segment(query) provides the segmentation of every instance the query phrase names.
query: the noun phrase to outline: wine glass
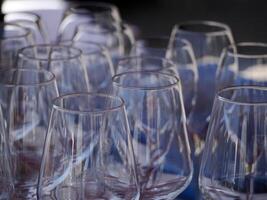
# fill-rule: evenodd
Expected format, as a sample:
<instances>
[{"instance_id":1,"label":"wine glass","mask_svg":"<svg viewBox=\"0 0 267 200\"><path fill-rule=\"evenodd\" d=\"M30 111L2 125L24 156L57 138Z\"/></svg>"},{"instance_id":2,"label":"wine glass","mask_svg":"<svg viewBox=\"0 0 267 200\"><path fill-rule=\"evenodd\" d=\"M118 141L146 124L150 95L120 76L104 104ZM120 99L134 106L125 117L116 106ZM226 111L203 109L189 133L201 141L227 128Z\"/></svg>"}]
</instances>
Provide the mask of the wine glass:
<instances>
[{"instance_id":1,"label":"wine glass","mask_svg":"<svg viewBox=\"0 0 267 200\"><path fill-rule=\"evenodd\" d=\"M118 97L101 94L89 93L78 93L61 96L54 101L48 130L46 138L41 170L39 180L38 195L40 199L56 199L61 200L94 199L108 200L112 199L123 200L137 200L139 196L139 191L137 184L135 166L130 134L124 106L123 100Z\"/></svg>"},{"instance_id":2,"label":"wine glass","mask_svg":"<svg viewBox=\"0 0 267 200\"><path fill-rule=\"evenodd\" d=\"M114 74L114 67L110 56L107 49L104 47L99 45L99 44L92 42L84 41L78 42L80 41L66 41L62 44L70 45L74 47L78 48L82 50L82 56L83 62L86 68L89 84L89 88L90 92L103 93L112 93L112 77Z\"/></svg>"},{"instance_id":3,"label":"wine glass","mask_svg":"<svg viewBox=\"0 0 267 200\"><path fill-rule=\"evenodd\" d=\"M185 39L191 43L196 60L198 72L198 80L195 104L188 118L188 123L189 137L194 157L195 171L195 175L199 172L199 167L201 159L201 154L203 150L205 138L209 122L211 111L216 89L215 82L216 72L218 64L219 64L220 56L224 48L233 43L233 39L231 31L229 27L222 23L210 21L189 21L180 23L174 26L171 36L170 41L171 44L175 45L177 39ZM193 176L192 187L194 191L194 198L199 199L199 192L197 178L197 176ZM188 190L188 195L192 196L192 191Z\"/></svg>"},{"instance_id":4,"label":"wine glass","mask_svg":"<svg viewBox=\"0 0 267 200\"><path fill-rule=\"evenodd\" d=\"M196 85L197 87L198 75L196 61L194 55L191 45L189 42L183 39L176 38L176 43L169 43L169 38L165 37L146 37L138 40L136 42L133 46L131 53L133 55L138 55L146 57L150 56L168 59L174 62L175 67L181 81L183 92L184 103L187 117L195 103Z\"/></svg>"},{"instance_id":5,"label":"wine glass","mask_svg":"<svg viewBox=\"0 0 267 200\"><path fill-rule=\"evenodd\" d=\"M221 61L218 68L216 82L216 86L218 90L231 86L241 86L248 85L263 86L267 86L266 69L267 71L267 44L261 43L241 42L243 43L238 43L234 45L231 45L224 50L221 57Z\"/></svg>"},{"instance_id":6,"label":"wine glass","mask_svg":"<svg viewBox=\"0 0 267 200\"><path fill-rule=\"evenodd\" d=\"M56 85L55 76L49 71L33 69L7 69L0 71L0 103L3 113L3 129L7 135L7 139L10 150L11 170L15 188L14 199L36 199L37 184L46 131L47 126L48 128L49 109L52 104L53 99L58 96L58 91Z\"/></svg>"},{"instance_id":7,"label":"wine glass","mask_svg":"<svg viewBox=\"0 0 267 200\"><path fill-rule=\"evenodd\" d=\"M13 12L9 13L5 13L4 16L4 21L8 23L11 23L19 25L22 27L29 29L31 31L33 39L35 44L39 44L48 43L48 35L46 31L47 30L40 16L34 13L28 12Z\"/></svg>"},{"instance_id":8,"label":"wine glass","mask_svg":"<svg viewBox=\"0 0 267 200\"><path fill-rule=\"evenodd\" d=\"M267 88L256 86L236 86L220 90L216 95L210 122L203 155L199 177L199 185L205 199L216 200L228 199L257 200L265 199L267 195L266 157L267 153L266 148L267 135L266 128L267 100Z\"/></svg>"},{"instance_id":9,"label":"wine glass","mask_svg":"<svg viewBox=\"0 0 267 200\"><path fill-rule=\"evenodd\" d=\"M74 2L70 4L69 8L67 8L63 15L63 18L60 24L58 31L58 41L61 41L68 40L72 39L76 29L79 24L86 22L98 20L96 21L106 21L110 23L120 23L121 19L120 14L118 9L115 5L107 3L99 2L82 2L74 3Z\"/></svg>"},{"instance_id":10,"label":"wine glass","mask_svg":"<svg viewBox=\"0 0 267 200\"><path fill-rule=\"evenodd\" d=\"M9 68L14 67L18 51L20 49L24 47L32 44L33 40L32 41L32 36L29 30L26 29L15 24L9 23L0 23L0 33L1 31L0 38L1 45L0 46L1 50L0 55L0 63L1 67Z\"/></svg>"},{"instance_id":11,"label":"wine glass","mask_svg":"<svg viewBox=\"0 0 267 200\"><path fill-rule=\"evenodd\" d=\"M56 45L44 44L42 45L35 45L26 47L20 50L18 56L18 60L17 67L22 68L45 69L55 74L60 95L61 94L76 92L88 92L89 86L86 68L82 60L82 50L73 47L62 45Z\"/></svg>"},{"instance_id":12,"label":"wine glass","mask_svg":"<svg viewBox=\"0 0 267 200\"><path fill-rule=\"evenodd\" d=\"M107 48L115 64L116 65L118 58L122 57L126 55L130 52L131 47L134 42L134 38L129 29L129 26L121 24L121 29L118 29L116 24L104 22L105 21L100 21L94 20L96 21L92 21L84 23L79 24L75 32L73 39L75 41L88 41L95 42Z\"/></svg>"},{"instance_id":13,"label":"wine glass","mask_svg":"<svg viewBox=\"0 0 267 200\"><path fill-rule=\"evenodd\" d=\"M187 134L185 113L182 99L180 81L176 76L162 73L157 71L131 71L118 74L113 77L113 83L116 94L124 99L132 137L132 142L137 168L137 172L140 189L140 199L144 200L157 199L171 200L176 198L189 184L192 178L193 168Z\"/></svg>"}]
</instances>

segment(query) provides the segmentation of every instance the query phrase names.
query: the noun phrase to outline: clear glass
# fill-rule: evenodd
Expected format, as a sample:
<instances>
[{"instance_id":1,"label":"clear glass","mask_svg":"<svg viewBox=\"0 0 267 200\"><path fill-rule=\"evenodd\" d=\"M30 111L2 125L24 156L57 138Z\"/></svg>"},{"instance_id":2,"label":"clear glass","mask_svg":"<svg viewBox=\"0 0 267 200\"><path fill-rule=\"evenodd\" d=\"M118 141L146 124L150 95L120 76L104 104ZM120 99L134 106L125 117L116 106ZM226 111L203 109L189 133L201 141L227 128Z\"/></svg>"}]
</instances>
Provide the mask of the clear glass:
<instances>
[{"instance_id":1,"label":"clear glass","mask_svg":"<svg viewBox=\"0 0 267 200\"><path fill-rule=\"evenodd\" d=\"M45 69L55 74L60 95L61 94L77 92L88 92L89 84L88 82L87 71L82 59L82 51L76 48L62 45L53 45L45 44L43 45L39 45L29 46L24 48L19 51L17 67L22 68Z\"/></svg>"},{"instance_id":2,"label":"clear glass","mask_svg":"<svg viewBox=\"0 0 267 200\"><path fill-rule=\"evenodd\" d=\"M217 74L216 82L216 86L218 90L231 86L241 86L248 85L263 86L267 86L267 79L266 75L267 65L267 44L261 43L237 43L239 44L232 45L225 49L222 54L220 63Z\"/></svg>"},{"instance_id":3,"label":"clear glass","mask_svg":"<svg viewBox=\"0 0 267 200\"><path fill-rule=\"evenodd\" d=\"M233 43L233 39L231 31L229 27L222 23L210 21L189 21L180 23L174 26L171 36L170 43L175 46L177 39L185 39L191 43L196 60L198 72L198 79L196 97L195 105L190 113L188 117L188 123L189 137L194 157L195 175L199 174L199 168L205 139L210 118L211 111L216 89L215 83L216 71L217 70L221 54L224 48ZM196 200L200 198L199 195L197 176L194 176L190 190L186 191L184 198L188 196L192 196L192 190L194 191L193 196Z\"/></svg>"},{"instance_id":4,"label":"clear glass","mask_svg":"<svg viewBox=\"0 0 267 200\"><path fill-rule=\"evenodd\" d=\"M34 13L28 12L12 12L10 13L6 13L4 16L4 21L8 23L11 23L19 25L22 27L29 29L31 31L34 42L34 44L42 44L50 42L48 40L48 38L47 29L44 24L40 16Z\"/></svg>"},{"instance_id":5,"label":"clear glass","mask_svg":"<svg viewBox=\"0 0 267 200\"><path fill-rule=\"evenodd\" d=\"M190 43L183 39L176 39L176 43L169 43L169 38L165 37L147 37L149 38L144 38L137 40L132 49L131 52L132 55L139 55L145 57L150 56L168 59L174 62L177 73L178 72L181 82L183 91L184 103L187 117L195 104L196 86L197 88L198 75L196 62L192 48Z\"/></svg>"},{"instance_id":6,"label":"clear glass","mask_svg":"<svg viewBox=\"0 0 267 200\"><path fill-rule=\"evenodd\" d=\"M0 103L3 113L3 125L4 130L7 135L7 139L10 150L11 170L12 176L14 180L15 189L14 196L10 199L37 199L36 195L37 189L38 174L40 169L41 159L46 132L52 100L58 96L58 92L54 75L50 72L44 70L24 69L9 69L0 71Z\"/></svg>"},{"instance_id":7,"label":"clear glass","mask_svg":"<svg viewBox=\"0 0 267 200\"><path fill-rule=\"evenodd\" d=\"M88 22L79 24L76 30L75 29L75 34L73 38L74 41L89 41L97 43L102 46L106 47L108 50L114 62L116 62L118 58L122 57L129 54L131 48L133 43L134 43L134 38L129 26L128 25L120 24L120 29L118 29L117 24L109 23L98 21L92 21Z\"/></svg>"},{"instance_id":8,"label":"clear glass","mask_svg":"<svg viewBox=\"0 0 267 200\"><path fill-rule=\"evenodd\" d=\"M223 89L219 91L215 98L211 119L207 136L201 166L199 178L199 183L204 199L217 200L232 200L236 199L249 200L261 200L266 199L267 193L267 180L266 171L267 159L266 161L267 153L266 143L267 139L266 125L267 103L267 88L255 86L237 86Z\"/></svg>"},{"instance_id":9,"label":"clear glass","mask_svg":"<svg viewBox=\"0 0 267 200\"><path fill-rule=\"evenodd\" d=\"M0 23L0 33L1 31L0 38L0 49L0 62L1 68L10 68L14 67L18 51L20 49L33 43L32 37L30 31L26 29L15 24L7 23Z\"/></svg>"},{"instance_id":10,"label":"clear glass","mask_svg":"<svg viewBox=\"0 0 267 200\"><path fill-rule=\"evenodd\" d=\"M86 68L89 82L89 91L91 92L102 93L106 93L111 94L112 92L112 77L114 74L114 68L111 57L110 56L107 49L97 44L98 43L84 41L78 42L80 41L65 41L64 44L70 45L74 47L78 48L82 50L82 54L83 62Z\"/></svg>"},{"instance_id":11,"label":"clear glass","mask_svg":"<svg viewBox=\"0 0 267 200\"><path fill-rule=\"evenodd\" d=\"M70 94L57 98L54 102L45 144L39 181L38 193L39 199L76 200L86 199L91 200L101 199L106 200L116 199L117 200L139 200L139 191L137 183L134 159L130 133L123 100L117 97L100 94L86 93L80 93L78 94Z\"/></svg>"},{"instance_id":12,"label":"clear glass","mask_svg":"<svg viewBox=\"0 0 267 200\"><path fill-rule=\"evenodd\" d=\"M176 198L189 184L191 180L193 171L192 161L190 157L190 150L186 127L186 118L183 104L179 79L175 76L153 71L133 71L119 74L113 77L113 83L116 94L124 99L128 118L137 168L137 172L140 189L140 199L150 200L171 200Z\"/></svg>"},{"instance_id":13,"label":"clear glass","mask_svg":"<svg viewBox=\"0 0 267 200\"><path fill-rule=\"evenodd\" d=\"M81 2L77 1L69 4L70 5L68 9L64 12L63 18L60 24L58 32L58 39L59 41L72 39L76 29L77 28L79 24L83 23L97 20L98 21L105 21L109 23L120 23L121 19L120 14L118 9L115 5L107 3L99 2Z\"/></svg>"},{"instance_id":14,"label":"clear glass","mask_svg":"<svg viewBox=\"0 0 267 200\"><path fill-rule=\"evenodd\" d=\"M14 189L14 182L12 174L11 165L11 160L9 144L7 138L8 136L4 128L4 120L2 110L0 107L0 153L0 200L12 199L11 198L15 192Z\"/></svg>"}]
</instances>

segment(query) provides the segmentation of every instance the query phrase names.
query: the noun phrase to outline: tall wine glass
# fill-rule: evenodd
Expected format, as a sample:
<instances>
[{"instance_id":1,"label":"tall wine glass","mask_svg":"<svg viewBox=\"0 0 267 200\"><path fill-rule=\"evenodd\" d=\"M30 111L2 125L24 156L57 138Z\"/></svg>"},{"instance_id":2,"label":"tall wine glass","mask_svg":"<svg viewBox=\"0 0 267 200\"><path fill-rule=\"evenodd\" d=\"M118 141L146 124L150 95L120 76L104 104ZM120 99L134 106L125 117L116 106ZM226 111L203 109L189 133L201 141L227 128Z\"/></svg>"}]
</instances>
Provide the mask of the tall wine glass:
<instances>
[{"instance_id":1,"label":"tall wine glass","mask_svg":"<svg viewBox=\"0 0 267 200\"><path fill-rule=\"evenodd\" d=\"M66 41L62 44L70 45L74 47L78 48L82 50L82 56L83 62L86 68L89 84L89 91L91 92L102 93L106 93L111 94L112 92L112 77L114 74L114 68L111 57L110 56L108 50L104 47L99 45L99 44L92 42L84 41L78 42L80 41Z\"/></svg>"},{"instance_id":2,"label":"tall wine glass","mask_svg":"<svg viewBox=\"0 0 267 200\"><path fill-rule=\"evenodd\" d=\"M0 33L1 31L0 38L0 43L1 41L0 50L0 64L1 66L10 67L14 67L18 51L20 49L26 46L31 45L33 41L32 38L31 32L28 30L15 24L9 23L1 23L0 26Z\"/></svg>"},{"instance_id":3,"label":"tall wine glass","mask_svg":"<svg viewBox=\"0 0 267 200\"><path fill-rule=\"evenodd\" d=\"M225 49L221 56L221 60L217 74L216 83L217 89L219 90L226 87L233 86L255 85L258 86L267 86L267 44L261 43L238 43L235 45L231 45Z\"/></svg>"},{"instance_id":4,"label":"tall wine glass","mask_svg":"<svg viewBox=\"0 0 267 200\"><path fill-rule=\"evenodd\" d=\"M76 29L77 28L79 24L91 21L105 21L109 23L120 23L121 19L120 14L118 9L115 5L107 3L99 2L82 2L74 3L76 2L72 3L71 3L64 13L63 18L60 24L58 32L58 40L61 41L68 40L72 39Z\"/></svg>"},{"instance_id":5,"label":"tall wine glass","mask_svg":"<svg viewBox=\"0 0 267 200\"><path fill-rule=\"evenodd\" d=\"M8 144L10 148L10 154L12 174L15 186L14 199L36 199L37 183L46 131L48 124L49 112L52 101L58 94L55 77L52 73L44 70L24 69L9 69L0 71L0 104L3 111L3 117L4 131L6 132Z\"/></svg>"},{"instance_id":6,"label":"tall wine glass","mask_svg":"<svg viewBox=\"0 0 267 200\"><path fill-rule=\"evenodd\" d=\"M45 69L55 74L58 87L60 94L76 92L87 92L89 87L88 79L87 74L86 68L82 60L82 51L76 48L63 45L56 45L44 44L42 45L35 45L26 47L20 50L18 56L18 60L17 67L22 68Z\"/></svg>"},{"instance_id":7,"label":"tall wine glass","mask_svg":"<svg viewBox=\"0 0 267 200\"><path fill-rule=\"evenodd\" d=\"M170 75L155 71L132 71L118 74L113 77L113 83L115 92L125 100L127 114L129 122L132 138L133 148L137 165L137 171L141 194L140 199L144 200L155 199L159 199L171 200L176 198L189 184L191 180L193 171L193 167L190 155L190 149L187 136L186 121L181 92L181 88L179 80L176 76Z\"/></svg>"},{"instance_id":8,"label":"tall wine glass","mask_svg":"<svg viewBox=\"0 0 267 200\"><path fill-rule=\"evenodd\" d=\"M34 13L28 12L10 12L12 13L8 13L4 14L4 21L8 23L11 23L19 25L22 27L29 29L31 31L33 39L35 44L39 43L43 44L44 43L48 43L48 35L46 31L47 30L40 16Z\"/></svg>"},{"instance_id":9,"label":"tall wine glass","mask_svg":"<svg viewBox=\"0 0 267 200\"><path fill-rule=\"evenodd\" d=\"M61 96L53 102L53 107L46 139L39 181L39 187L38 194L40 199L76 200L79 199L99 199L108 200L112 199L125 200L137 200L139 196L139 191L137 184L135 166L130 134L124 106L123 100L117 97L100 94L86 93L78 93Z\"/></svg>"},{"instance_id":10,"label":"tall wine glass","mask_svg":"<svg viewBox=\"0 0 267 200\"><path fill-rule=\"evenodd\" d=\"M266 145L267 138L266 125L267 103L267 88L255 86L237 86L220 90L216 96L211 117L208 133L206 140L201 166L199 178L200 189L205 199L217 200L228 199L258 200L265 199L267 195L267 185L266 166L267 162L266 158L267 154Z\"/></svg>"},{"instance_id":11,"label":"tall wine glass","mask_svg":"<svg viewBox=\"0 0 267 200\"><path fill-rule=\"evenodd\" d=\"M131 51L131 55L140 55L145 57L149 56L162 58L171 60L174 64L177 72L181 81L183 91L184 103L187 117L195 104L196 86L197 88L198 75L195 57L190 43L183 39L176 38L175 44L169 42L169 38L165 37L148 37L146 38L142 38L136 41Z\"/></svg>"},{"instance_id":12,"label":"tall wine glass","mask_svg":"<svg viewBox=\"0 0 267 200\"><path fill-rule=\"evenodd\" d=\"M193 49L197 64L198 74L198 80L195 106L188 117L188 122L189 136L193 149L195 169L195 175L198 174L201 156L204 146L204 142L209 122L212 105L215 94L215 79L217 67L220 59L220 56L224 48L233 43L233 39L231 31L229 27L223 23L208 21L191 21L180 23L174 26L170 41L174 46L177 38L180 39L180 38L188 40L191 44ZM193 196L194 199L198 199L199 193L197 182L197 176L195 176L192 181L192 185L194 192L189 191L187 196Z\"/></svg>"}]
</instances>

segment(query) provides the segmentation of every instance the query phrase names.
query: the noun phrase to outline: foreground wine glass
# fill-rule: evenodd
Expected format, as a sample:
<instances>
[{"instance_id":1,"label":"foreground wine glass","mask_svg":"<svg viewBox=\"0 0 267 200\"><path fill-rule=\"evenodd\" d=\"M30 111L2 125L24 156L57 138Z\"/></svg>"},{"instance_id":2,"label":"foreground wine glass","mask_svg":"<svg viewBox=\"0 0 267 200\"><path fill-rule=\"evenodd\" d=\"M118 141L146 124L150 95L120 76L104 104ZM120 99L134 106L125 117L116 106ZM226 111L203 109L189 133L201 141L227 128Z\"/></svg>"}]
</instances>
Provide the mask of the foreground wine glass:
<instances>
[{"instance_id":1,"label":"foreground wine glass","mask_svg":"<svg viewBox=\"0 0 267 200\"><path fill-rule=\"evenodd\" d=\"M18 56L18 60L17 67L22 68L45 69L55 74L58 87L60 94L76 92L87 92L89 87L88 79L87 74L86 68L82 60L82 51L76 48L62 45L56 45L44 44L42 45L35 45L26 47L20 50Z\"/></svg>"},{"instance_id":2,"label":"foreground wine glass","mask_svg":"<svg viewBox=\"0 0 267 200\"><path fill-rule=\"evenodd\" d=\"M226 48L222 54L220 63L217 74L216 83L217 89L219 90L226 87L233 86L251 85L260 86L267 86L267 44L261 43L239 43L235 45L231 45L227 48Z\"/></svg>"},{"instance_id":3,"label":"foreground wine glass","mask_svg":"<svg viewBox=\"0 0 267 200\"><path fill-rule=\"evenodd\" d=\"M226 199L232 200L236 199L249 200L259 200L266 199L267 193L266 158L267 154L266 145L267 138L266 125L267 103L267 88L254 86L240 86L238 87L233 87L220 90L216 96L213 109L201 165L199 180L200 188L205 199L218 200Z\"/></svg>"},{"instance_id":4,"label":"foreground wine glass","mask_svg":"<svg viewBox=\"0 0 267 200\"><path fill-rule=\"evenodd\" d=\"M216 90L215 83L216 72L219 62L221 54L224 48L233 43L233 39L231 31L229 27L223 23L208 21L191 21L180 23L174 26L170 41L171 46L175 46L177 39L185 39L191 43L196 60L198 72L198 79L195 105L190 113L188 117L188 123L189 136L194 156L195 171L198 175L201 156L204 146L204 142L209 122L212 105ZM190 190L185 194L185 198L190 197L197 200L199 197L199 189L197 180L197 176L193 177L192 185L194 192Z\"/></svg>"},{"instance_id":5,"label":"foreground wine glass","mask_svg":"<svg viewBox=\"0 0 267 200\"><path fill-rule=\"evenodd\" d=\"M40 16L34 13L28 12L13 12L9 13L6 13L4 16L4 21L8 23L11 23L19 25L22 27L29 29L31 31L33 39L35 44L39 44L48 43L48 36L46 31L46 27L45 27L43 22Z\"/></svg>"},{"instance_id":6,"label":"foreground wine glass","mask_svg":"<svg viewBox=\"0 0 267 200\"><path fill-rule=\"evenodd\" d=\"M80 41L65 41L64 44L73 46L82 50L82 56L83 62L86 68L88 78L89 86L89 91L91 92L102 93L108 93L108 94L112 93L112 77L114 74L114 68L111 57L110 56L107 49L93 42L84 41L78 42Z\"/></svg>"},{"instance_id":7,"label":"foreground wine glass","mask_svg":"<svg viewBox=\"0 0 267 200\"><path fill-rule=\"evenodd\" d=\"M64 15L59 27L58 34L58 40L61 41L68 40L72 39L76 29L77 28L79 24L92 21L105 21L109 23L120 23L121 19L120 14L118 9L115 5L107 3L99 2L81 2L75 3L75 2L70 4L69 8L64 12Z\"/></svg>"},{"instance_id":8,"label":"foreground wine glass","mask_svg":"<svg viewBox=\"0 0 267 200\"><path fill-rule=\"evenodd\" d=\"M137 165L137 172L141 193L140 199L147 200L152 199L161 200L159 199L171 200L178 196L189 184L191 180L193 171L186 129L186 121L181 92L179 79L175 76L153 71L132 71L118 74L113 77L113 83L115 92L125 100L126 109L130 127L135 158Z\"/></svg>"},{"instance_id":9,"label":"foreground wine glass","mask_svg":"<svg viewBox=\"0 0 267 200\"><path fill-rule=\"evenodd\" d=\"M52 104L52 99L58 96L55 78L52 73L44 70L21 69L0 70L0 104L3 111L3 118L4 130L7 135L7 139L10 150L10 155L12 173L14 180L15 190L13 199L36 199L37 182L40 166L45 136L47 127L48 127L49 109Z\"/></svg>"},{"instance_id":10,"label":"foreground wine glass","mask_svg":"<svg viewBox=\"0 0 267 200\"><path fill-rule=\"evenodd\" d=\"M123 100L117 97L100 94L86 93L64 95L55 99L46 138L39 183L38 195L40 199L76 200L85 199L91 200L99 199L108 200L112 199L125 200L131 200L138 199L139 195L136 178L136 173L130 134L124 106Z\"/></svg>"},{"instance_id":11,"label":"foreground wine glass","mask_svg":"<svg viewBox=\"0 0 267 200\"><path fill-rule=\"evenodd\" d=\"M1 50L0 55L0 64L1 66L5 66L14 67L18 51L20 49L24 47L32 44L33 40L32 41L32 36L29 30L26 29L15 24L9 23L1 23L0 26L0 33L1 31L0 38L1 45L0 46Z\"/></svg>"}]
</instances>

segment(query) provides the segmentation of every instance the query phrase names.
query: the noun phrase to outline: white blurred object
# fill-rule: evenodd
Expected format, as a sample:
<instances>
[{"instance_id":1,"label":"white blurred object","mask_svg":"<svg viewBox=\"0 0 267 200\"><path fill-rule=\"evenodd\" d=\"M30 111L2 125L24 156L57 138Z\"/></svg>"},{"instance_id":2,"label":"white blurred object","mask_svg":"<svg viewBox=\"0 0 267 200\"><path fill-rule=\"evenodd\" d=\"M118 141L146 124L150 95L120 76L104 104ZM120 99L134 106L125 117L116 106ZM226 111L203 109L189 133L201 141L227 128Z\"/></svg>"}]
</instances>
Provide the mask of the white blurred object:
<instances>
[{"instance_id":1,"label":"white blurred object","mask_svg":"<svg viewBox=\"0 0 267 200\"><path fill-rule=\"evenodd\" d=\"M3 3L1 10L2 10L2 13L17 12L22 12L29 11L37 14L41 17L47 28L48 35L49 39L49 41L54 42L56 39L58 27L60 22L62 18L63 13L66 8L68 4L68 3L62 0L5 0Z\"/></svg>"}]
</instances>

